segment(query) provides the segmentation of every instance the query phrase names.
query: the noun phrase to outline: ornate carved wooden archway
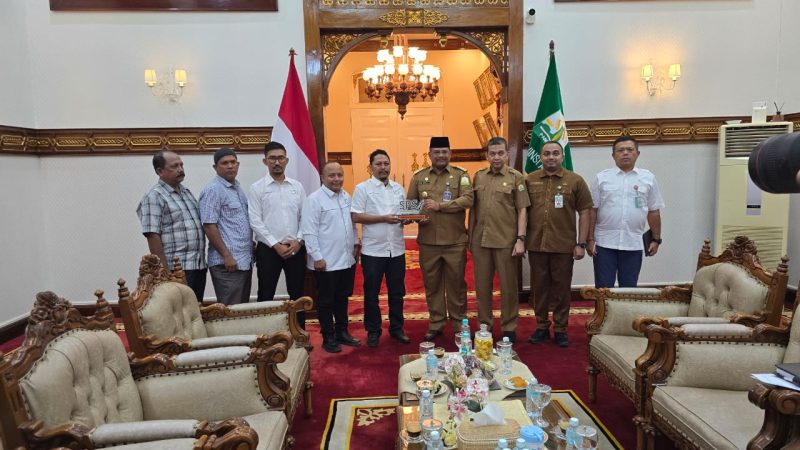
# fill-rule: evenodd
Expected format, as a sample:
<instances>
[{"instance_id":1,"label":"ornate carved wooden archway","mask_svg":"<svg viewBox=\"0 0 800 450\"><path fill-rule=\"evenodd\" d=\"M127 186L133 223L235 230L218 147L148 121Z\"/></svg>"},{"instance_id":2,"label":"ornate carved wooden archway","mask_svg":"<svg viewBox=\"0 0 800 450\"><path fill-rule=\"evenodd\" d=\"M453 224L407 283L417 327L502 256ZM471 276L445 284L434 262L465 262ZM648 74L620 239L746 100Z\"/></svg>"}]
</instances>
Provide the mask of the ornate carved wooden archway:
<instances>
[{"instance_id":1,"label":"ornate carved wooden archway","mask_svg":"<svg viewBox=\"0 0 800 450\"><path fill-rule=\"evenodd\" d=\"M327 88L332 75L344 55L360 43L377 36L386 35L395 29L411 29L434 32L460 37L484 52L500 77L503 88L503 102L509 104L505 130L511 152L515 157L514 166L521 167L522 143L522 45L523 4L518 0L304 0L306 56L309 109L314 128L320 161L325 157L323 108L327 103Z\"/></svg>"}]
</instances>

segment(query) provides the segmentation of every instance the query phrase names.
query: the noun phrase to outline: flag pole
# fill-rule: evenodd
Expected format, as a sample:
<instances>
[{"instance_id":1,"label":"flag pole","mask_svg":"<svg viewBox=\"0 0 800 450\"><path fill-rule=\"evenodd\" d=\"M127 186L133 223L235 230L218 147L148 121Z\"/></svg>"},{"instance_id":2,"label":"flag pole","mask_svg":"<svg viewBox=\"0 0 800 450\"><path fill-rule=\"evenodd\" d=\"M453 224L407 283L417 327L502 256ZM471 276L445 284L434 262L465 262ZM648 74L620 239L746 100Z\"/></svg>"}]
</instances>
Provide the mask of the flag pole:
<instances>
[{"instance_id":1,"label":"flag pole","mask_svg":"<svg viewBox=\"0 0 800 450\"><path fill-rule=\"evenodd\" d=\"M551 40L549 43L549 50L551 54L554 53L554 40Z\"/></svg>"},{"instance_id":2,"label":"flag pole","mask_svg":"<svg viewBox=\"0 0 800 450\"><path fill-rule=\"evenodd\" d=\"M296 52L294 48L290 48L289 52L289 56L292 57L296 55ZM551 43L552 45L552 40Z\"/></svg>"}]
</instances>

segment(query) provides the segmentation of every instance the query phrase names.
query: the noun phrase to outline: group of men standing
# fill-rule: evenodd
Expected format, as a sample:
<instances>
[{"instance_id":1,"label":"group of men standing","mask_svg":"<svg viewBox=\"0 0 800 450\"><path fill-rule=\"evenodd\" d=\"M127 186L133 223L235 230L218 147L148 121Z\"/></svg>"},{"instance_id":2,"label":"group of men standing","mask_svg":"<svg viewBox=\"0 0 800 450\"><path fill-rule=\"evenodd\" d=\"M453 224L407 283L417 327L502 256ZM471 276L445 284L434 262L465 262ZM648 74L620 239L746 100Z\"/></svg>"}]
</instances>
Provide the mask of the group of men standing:
<instances>
[{"instance_id":1,"label":"group of men standing","mask_svg":"<svg viewBox=\"0 0 800 450\"><path fill-rule=\"evenodd\" d=\"M213 154L215 177L203 188L198 201L182 183L186 175L179 154L161 150L152 159L159 180L142 199L137 210L149 248L173 271L175 259L179 260L198 299L202 301L208 267L218 301L229 305L249 301L253 260L257 267L258 301L272 300L282 271L291 300L302 296L306 269L314 271L318 289L316 304L325 352L341 352L341 345L358 346L362 343L349 334L347 304L353 289L356 262L360 256L364 278L364 319L368 346L377 347L383 330L378 297L383 278L387 281L390 337L402 343L411 342L403 329L403 304L406 263L403 226L412 223L399 214L406 200L416 201L425 218L417 220L420 261L430 318L425 340L432 340L442 334L448 318L456 331L466 316L466 264L468 247L474 261L474 277L479 306L478 321L492 327L492 285L495 272L499 274L501 293L501 332L515 343L518 318L518 261L527 253L531 269L531 300L537 319L537 329L528 340L535 344L549 340L551 323L558 346L568 346L567 325L573 264L587 253L594 258L596 286L636 286L642 259L642 231L649 224L653 240L646 252L653 256L661 243L660 213L663 203L653 173L635 167L639 144L631 137L620 137L611 148L617 168L601 171L589 186L580 176L563 168L563 147L557 142L548 142L541 148L542 169L525 175L509 167L508 143L500 137L489 140L486 153L489 166L470 177L466 170L450 164L451 152L448 137L433 137L429 147L430 166L415 172L406 194L402 185L390 180L391 162L387 152L378 148L369 155L371 178L357 185L352 198L343 188L344 172L340 164L330 161L321 168L321 187L307 196L302 184L284 174L289 160L284 146L274 141L265 146L263 162L269 172L245 193L236 179L240 164L234 151L224 147ZM361 241L357 237L356 223L363 225ZM207 265L205 257L205 236L209 241Z\"/></svg>"}]
</instances>

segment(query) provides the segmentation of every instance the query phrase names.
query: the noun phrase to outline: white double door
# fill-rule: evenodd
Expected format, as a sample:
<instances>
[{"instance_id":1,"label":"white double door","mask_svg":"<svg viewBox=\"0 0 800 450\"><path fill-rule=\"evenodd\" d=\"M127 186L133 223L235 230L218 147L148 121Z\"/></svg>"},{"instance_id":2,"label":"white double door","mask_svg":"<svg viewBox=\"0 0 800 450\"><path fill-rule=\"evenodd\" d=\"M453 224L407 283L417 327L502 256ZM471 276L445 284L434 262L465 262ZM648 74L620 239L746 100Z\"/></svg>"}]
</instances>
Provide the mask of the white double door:
<instances>
[{"instance_id":1,"label":"white double door","mask_svg":"<svg viewBox=\"0 0 800 450\"><path fill-rule=\"evenodd\" d=\"M369 167L369 154L376 149L386 150L391 160L391 179L401 184L407 192L414 171L430 164L427 156L429 143L431 136L441 136L443 132L443 115L441 105L417 105L409 109L402 120L396 108L367 108L351 107L351 114L353 150L352 154L354 186L372 176ZM416 224L405 227L404 235L409 236L416 236Z\"/></svg>"}]
</instances>

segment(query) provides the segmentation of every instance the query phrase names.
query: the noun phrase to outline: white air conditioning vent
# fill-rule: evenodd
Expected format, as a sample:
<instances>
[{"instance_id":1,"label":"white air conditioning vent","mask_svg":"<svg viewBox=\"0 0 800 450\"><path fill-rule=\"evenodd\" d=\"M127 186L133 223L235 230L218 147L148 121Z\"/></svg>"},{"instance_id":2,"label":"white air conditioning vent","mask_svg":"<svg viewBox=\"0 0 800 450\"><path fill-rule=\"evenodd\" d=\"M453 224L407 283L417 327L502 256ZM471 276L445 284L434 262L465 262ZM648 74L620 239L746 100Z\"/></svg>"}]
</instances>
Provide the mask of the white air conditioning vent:
<instances>
[{"instance_id":1,"label":"white air conditioning vent","mask_svg":"<svg viewBox=\"0 0 800 450\"><path fill-rule=\"evenodd\" d=\"M725 158L731 158L738 157L747 158L755 147L764 140L770 137L791 132L791 124L787 123L776 123L774 124L750 124L726 126L723 134L724 138Z\"/></svg>"},{"instance_id":2,"label":"white air conditioning vent","mask_svg":"<svg viewBox=\"0 0 800 450\"><path fill-rule=\"evenodd\" d=\"M719 165L717 177L717 193L715 217L715 254L719 254L736 235L746 235L756 243L761 261L765 268L774 271L781 258L786 252L788 237L789 211L789 196L772 194L761 191L750 179L748 171L748 159L753 149L764 140L770 137L792 132L793 123L789 122L773 122L762 124L734 124L721 126L719 137Z\"/></svg>"},{"instance_id":3,"label":"white air conditioning vent","mask_svg":"<svg viewBox=\"0 0 800 450\"><path fill-rule=\"evenodd\" d=\"M785 255L783 240L784 238L784 229L781 227L757 226L752 227L742 226L723 226L721 231L722 237L721 242L726 243L733 241L735 237L741 235L749 237L756 244L758 257L763 267L768 270L775 271L778 266L781 257Z\"/></svg>"}]
</instances>

